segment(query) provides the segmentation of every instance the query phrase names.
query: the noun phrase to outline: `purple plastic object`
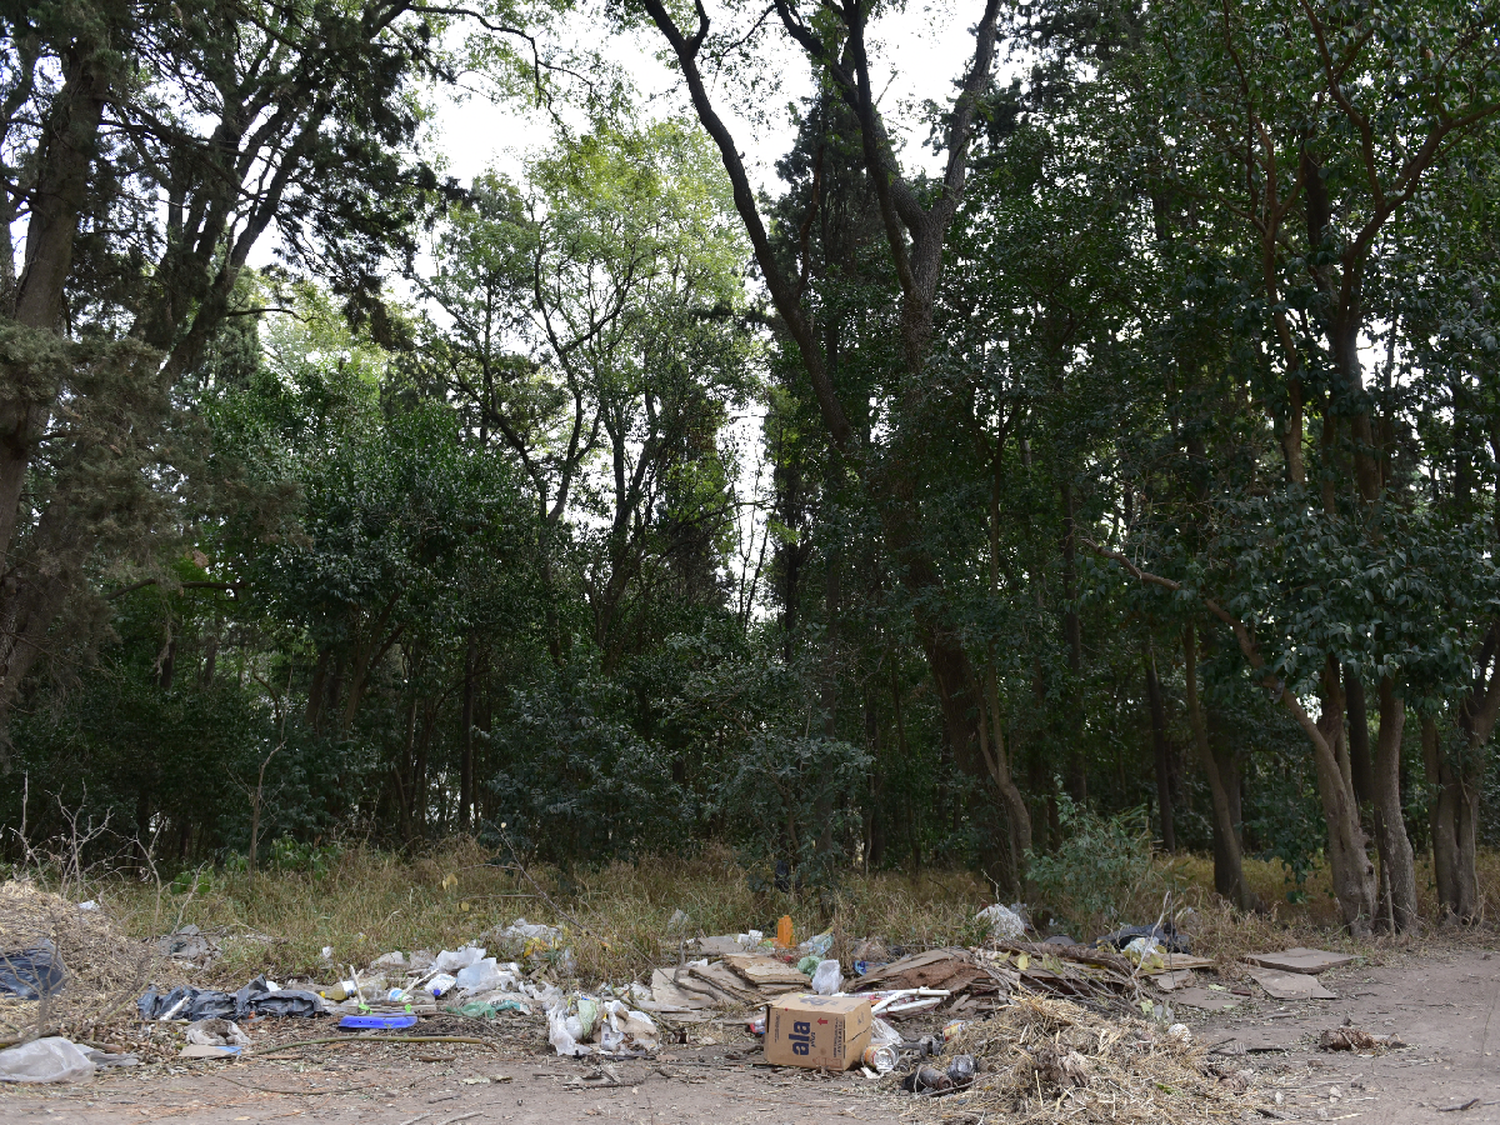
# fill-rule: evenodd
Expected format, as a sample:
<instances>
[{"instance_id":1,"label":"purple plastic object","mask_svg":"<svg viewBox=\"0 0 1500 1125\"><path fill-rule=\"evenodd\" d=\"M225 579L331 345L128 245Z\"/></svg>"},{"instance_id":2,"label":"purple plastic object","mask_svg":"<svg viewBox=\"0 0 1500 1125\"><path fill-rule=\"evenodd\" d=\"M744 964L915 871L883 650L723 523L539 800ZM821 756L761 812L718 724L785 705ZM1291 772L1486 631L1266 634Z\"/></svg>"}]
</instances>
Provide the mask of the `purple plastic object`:
<instances>
[{"instance_id":1,"label":"purple plastic object","mask_svg":"<svg viewBox=\"0 0 1500 1125\"><path fill-rule=\"evenodd\" d=\"M400 1029L412 1027L419 1021L416 1015L348 1015L341 1019L338 1026L343 1029Z\"/></svg>"}]
</instances>

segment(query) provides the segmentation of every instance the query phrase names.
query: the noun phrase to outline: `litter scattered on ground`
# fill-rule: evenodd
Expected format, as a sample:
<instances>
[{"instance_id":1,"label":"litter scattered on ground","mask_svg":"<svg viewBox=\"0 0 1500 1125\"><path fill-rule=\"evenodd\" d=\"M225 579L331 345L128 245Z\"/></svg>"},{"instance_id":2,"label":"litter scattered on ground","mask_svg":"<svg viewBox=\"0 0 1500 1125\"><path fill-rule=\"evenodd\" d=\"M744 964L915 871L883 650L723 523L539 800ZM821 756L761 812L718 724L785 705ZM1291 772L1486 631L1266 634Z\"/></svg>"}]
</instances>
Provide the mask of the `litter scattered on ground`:
<instances>
[{"instance_id":1,"label":"litter scattered on ground","mask_svg":"<svg viewBox=\"0 0 1500 1125\"><path fill-rule=\"evenodd\" d=\"M346 1015L341 1018L338 1026L342 1029L357 1030L402 1029L414 1026L418 1021L418 1016L412 1015L381 1014L383 1015Z\"/></svg>"},{"instance_id":2,"label":"litter scattered on ground","mask_svg":"<svg viewBox=\"0 0 1500 1125\"><path fill-rule=\"evenodd\" d=\"M99 1026L126 1012L160 962L160 953L154 945L125 936L107 905L94 900L96 909L83 910L75 903L23 880L0 882L0 1032L22 1039L28 1034L96 1036Z\"/></svg>"},{"instance_id":3,"label":"litter scattered on ground","mask_svg":"<svg viewBox=\"0 0 1500 1125\"><path fill-rule=\"evenodd\" d=\"M250 1045L250 1039L234 1021L218 1018L196 1020L186 1028L186 1042L193 1045L241 1047Z\"/></svg>"},{"instance_id":4,"label":"litter scattered on ground","mask_svg":"<svg viewBox=\"0 0 1500 1125\"><path fill-rule=\"evenodd\" d=\"M1331 968L1338 967L1356 960L1355 955L1301 947L1296 947L1279 953L1257 953L1245 955L1243 959L1251 964L1285 972L1317 975Z\"/></svg>"},{"instance_id":5,"label":"litter scattered on ground","mask_svg":"<svg viewBox=\"0 0 1500 1125\"><path fill-rule=\"evenodd\" d=\"M1179 954L1191 954L1190 939L1185 935L1179 934L1170 921L1151 926L1126 926L1096 939L1095 945L1099 947L1107 946L1122 951L1145 938L1145 944L1155 943L1168 952Z\"/></svg>"},{"instance_id":6,"label":"litter scattered on ground","mask_svg":"<svg viewBox=\"0 0 1500 1125\"><path fill-rule=\"evenodd\" d=\"M165 1020L181 1019L198 1020L215 1018L241 1020L253 1015L311 1017L327 1012L327 1005L321 997L307 990L274 988L262 975L234 993L183 987L160 993L154 986L139 998L136 1005L142 1019Z\"/></svg>"},{"instance_id":7,"label":"litter scattered on ground","mask_svg":"<svg viewBox=\"0 0 1500 1125\"><path fill-rule=\"evenodd\" d=\"M1346 1051L1360 1053L1380 1053L1387 1050L1403 1048L1407 1044L1394 1034L1377 1036L1357 1028L1347 1026L1323 1031L1318 1040L1319 1049L1332 1052Z\"/></svg>"},{"instance_id":8,"label":"litter scattered on ground","mask_svg":"<svg viewBox=\"0 0 1500 1125\"><path fill-rule=\"evenodd\" d=\"M549 1041L558 1055L577 1056L592 1054L617 1057L649 1054L658 1048L658 1028L647 1013L631 1010L618 1000L599 1000L589 996L576 994L567 996L558 993L547 1006L548 1033Z\"/></svg>"},{"instance_id":9,"label":"litter scattered on ground","mask_svg":"<svg viewBox=\"0 0 1500 1125\"><path fill-rule=\"evenodd\" d=\"M990 937L994 939L1014 940L1023 937L1027 927L1020 911L1012 907L1007 907L997 903L978 912L976 919L987 925Z\"/></svg>"},{"instance_id":10,"label":"litter scattered on ground","mask_svg":"<svg viewBox=\"0 0 1500 1125\"><path fill-rule=\"evenodd\" d=\"M1270 1109L1253 1090L1254 1073L1233 1060L1216 1059L1180 1035L1144 1020L1112 1018L1063 999L1022 995L984 1020L966 1024L935 1058L906 1074L899 1085L919 1097L952 1096L971 1120L992 1119L1027 1125L1057 1122L1154 1122L1203 1118L1206 1110L1238 1118L1240 1111Z\"/></svg>"}]
</instances>

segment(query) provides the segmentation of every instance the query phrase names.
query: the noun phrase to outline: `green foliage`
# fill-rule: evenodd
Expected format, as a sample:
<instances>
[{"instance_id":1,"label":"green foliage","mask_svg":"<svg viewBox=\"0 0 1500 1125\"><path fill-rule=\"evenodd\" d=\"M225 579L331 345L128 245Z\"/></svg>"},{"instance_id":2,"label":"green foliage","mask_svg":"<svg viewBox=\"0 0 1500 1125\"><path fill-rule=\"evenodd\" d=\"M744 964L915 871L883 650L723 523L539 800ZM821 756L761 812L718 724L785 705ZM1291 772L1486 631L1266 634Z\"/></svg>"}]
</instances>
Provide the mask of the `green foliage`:
<instances>
[{"instance_id":1,"label":"green foliage","mask_svg":"<svg viewBox=\"0 0 1500 1125\"><path fill-rule=\"evenodd\" d=\"M1144 808L1131 809L1105 817L1063 795L1059 800L1059 820L1063 829L1063 843L1051 854L1030 856L1028 870L1037 905L1045 906L1078 930L1077 939L1088 940L1092 930L1109 930L1121 924L1149 924L1156 919L1132 918L1129 913L1163 888L1162 875L1154 861L1155 847Z\"/></svg>"}]
</instances>

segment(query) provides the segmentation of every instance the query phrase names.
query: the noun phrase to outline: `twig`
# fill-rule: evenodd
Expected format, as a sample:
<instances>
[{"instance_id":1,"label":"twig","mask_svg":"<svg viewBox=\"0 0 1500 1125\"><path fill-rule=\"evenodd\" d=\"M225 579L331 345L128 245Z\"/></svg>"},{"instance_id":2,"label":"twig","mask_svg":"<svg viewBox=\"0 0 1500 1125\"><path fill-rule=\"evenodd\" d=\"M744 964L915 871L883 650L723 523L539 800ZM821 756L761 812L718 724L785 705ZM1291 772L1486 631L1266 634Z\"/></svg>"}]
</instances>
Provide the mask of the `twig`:
<instances>
[{"instance_id":1,"label":"twig","mask_svg":"<svg viewBox=\"0 0 1500 1125\"><path fill-rule=\"evenodd\" d=\"M1443 1107L1437 1107L1435 1112L1459 1112L1464 1111L1484 1105L1494 1105L1500 1103L1488 1102L1482 1102L1480 1097L1474 1097L1464 1103L1455 1106Z\"/></svg>"},{"instance_id":2,"label":"twig","mask_svg":"<svg viewBox=\"0 0 1500 1125\"><path fill-rule=\"evenodd\" d=\"M289 1096L317 1096L360 1092L368 1088L363 1086L346 1087L327 1090L285 1090L244 1082L231 1078L221 1073L214 1076L244 1089Z\"/></svg>"},{"instance_id":3,"label":"twig","mask_svg":"<svg viewBox=\"0 0 1500 1125\"><path fill-rule=\"evenodd\" d=\"M448 1118L437 1124L440 1125L454 1125L454 1123L470 1119L480 1115L480 1111L472 1111L470 1112Z\"/></svg>"},{"instance_id":4,"label":"twig","mask_svg":"<svg viewBox=\"0 0 1500 1125\"><path fill-rule=\"evenodd\" d=\"M427 1112L406 1120L398 1125L413 1125L429 1117L433 1116L432 1112Z\"/></svg>"},{"instance_id":5,"label":"twig","mask_svg":"<svg viewBox=\"0 0 1500 1125\"><path fill-rule=\"evenodd\" d=\"M437 1042L485 1045L487 1041L478 1037L464 1036L337 1036L299 1040L253 1052L253 1057L259 1057L270 1054L312 1045L364 1043L433 1043Z\"/></svg>"}]
</instances>

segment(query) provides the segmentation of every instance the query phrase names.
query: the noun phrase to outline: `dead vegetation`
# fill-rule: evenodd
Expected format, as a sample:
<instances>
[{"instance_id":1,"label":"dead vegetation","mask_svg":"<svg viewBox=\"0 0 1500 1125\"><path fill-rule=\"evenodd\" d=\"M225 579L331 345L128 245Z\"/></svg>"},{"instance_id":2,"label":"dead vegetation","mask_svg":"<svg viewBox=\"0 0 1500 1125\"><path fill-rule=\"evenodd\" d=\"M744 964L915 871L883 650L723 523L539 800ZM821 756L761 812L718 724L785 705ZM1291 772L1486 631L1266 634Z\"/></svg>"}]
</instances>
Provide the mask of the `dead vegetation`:
<instances>
[{"instance_id":1,"label":"dead vegetation","mask_svg":"<svg viewBox=\"0 0 1500 1125\"><path fill-rule=\"evenodd\" d=\"M161 959L153 943L126 934L105 910L81 909L77 903L18 879L0 884L0 968L10 963L3 958L25 951L47 949L63 970L63 988L53 994L44 990L40 1000L24 1001L0 993L0 1040L27 1040L45 1035L64 1034L76 1040L94 1040L112 1035L118 1024L134 1015L133 1002L160 967Z\"/></svg>"},{"instance_id":2,"label":"dead vegetation","mask_svg":"<svg viewBox=\"0 0 1500 1125\"><path fill-rule=\"evenodd\" d=\"M1002 1120L1011 1125L1051 1125L1056 1122L1201 1122L1207 1107L1233 1105L1233 1113L1262 1106L1254 1088L1255 1074L1240 1064L1211 1057L1201 1047L1157 1024L1102 1014L1066 1000L1036 996L1018 996L984 1020L965 1025L946 1046L944 1059L967 1053L975 1058L979 1074L967 1091L930 1102L932 1115L954 1123Z\"/></svg>"}]
</instances>

